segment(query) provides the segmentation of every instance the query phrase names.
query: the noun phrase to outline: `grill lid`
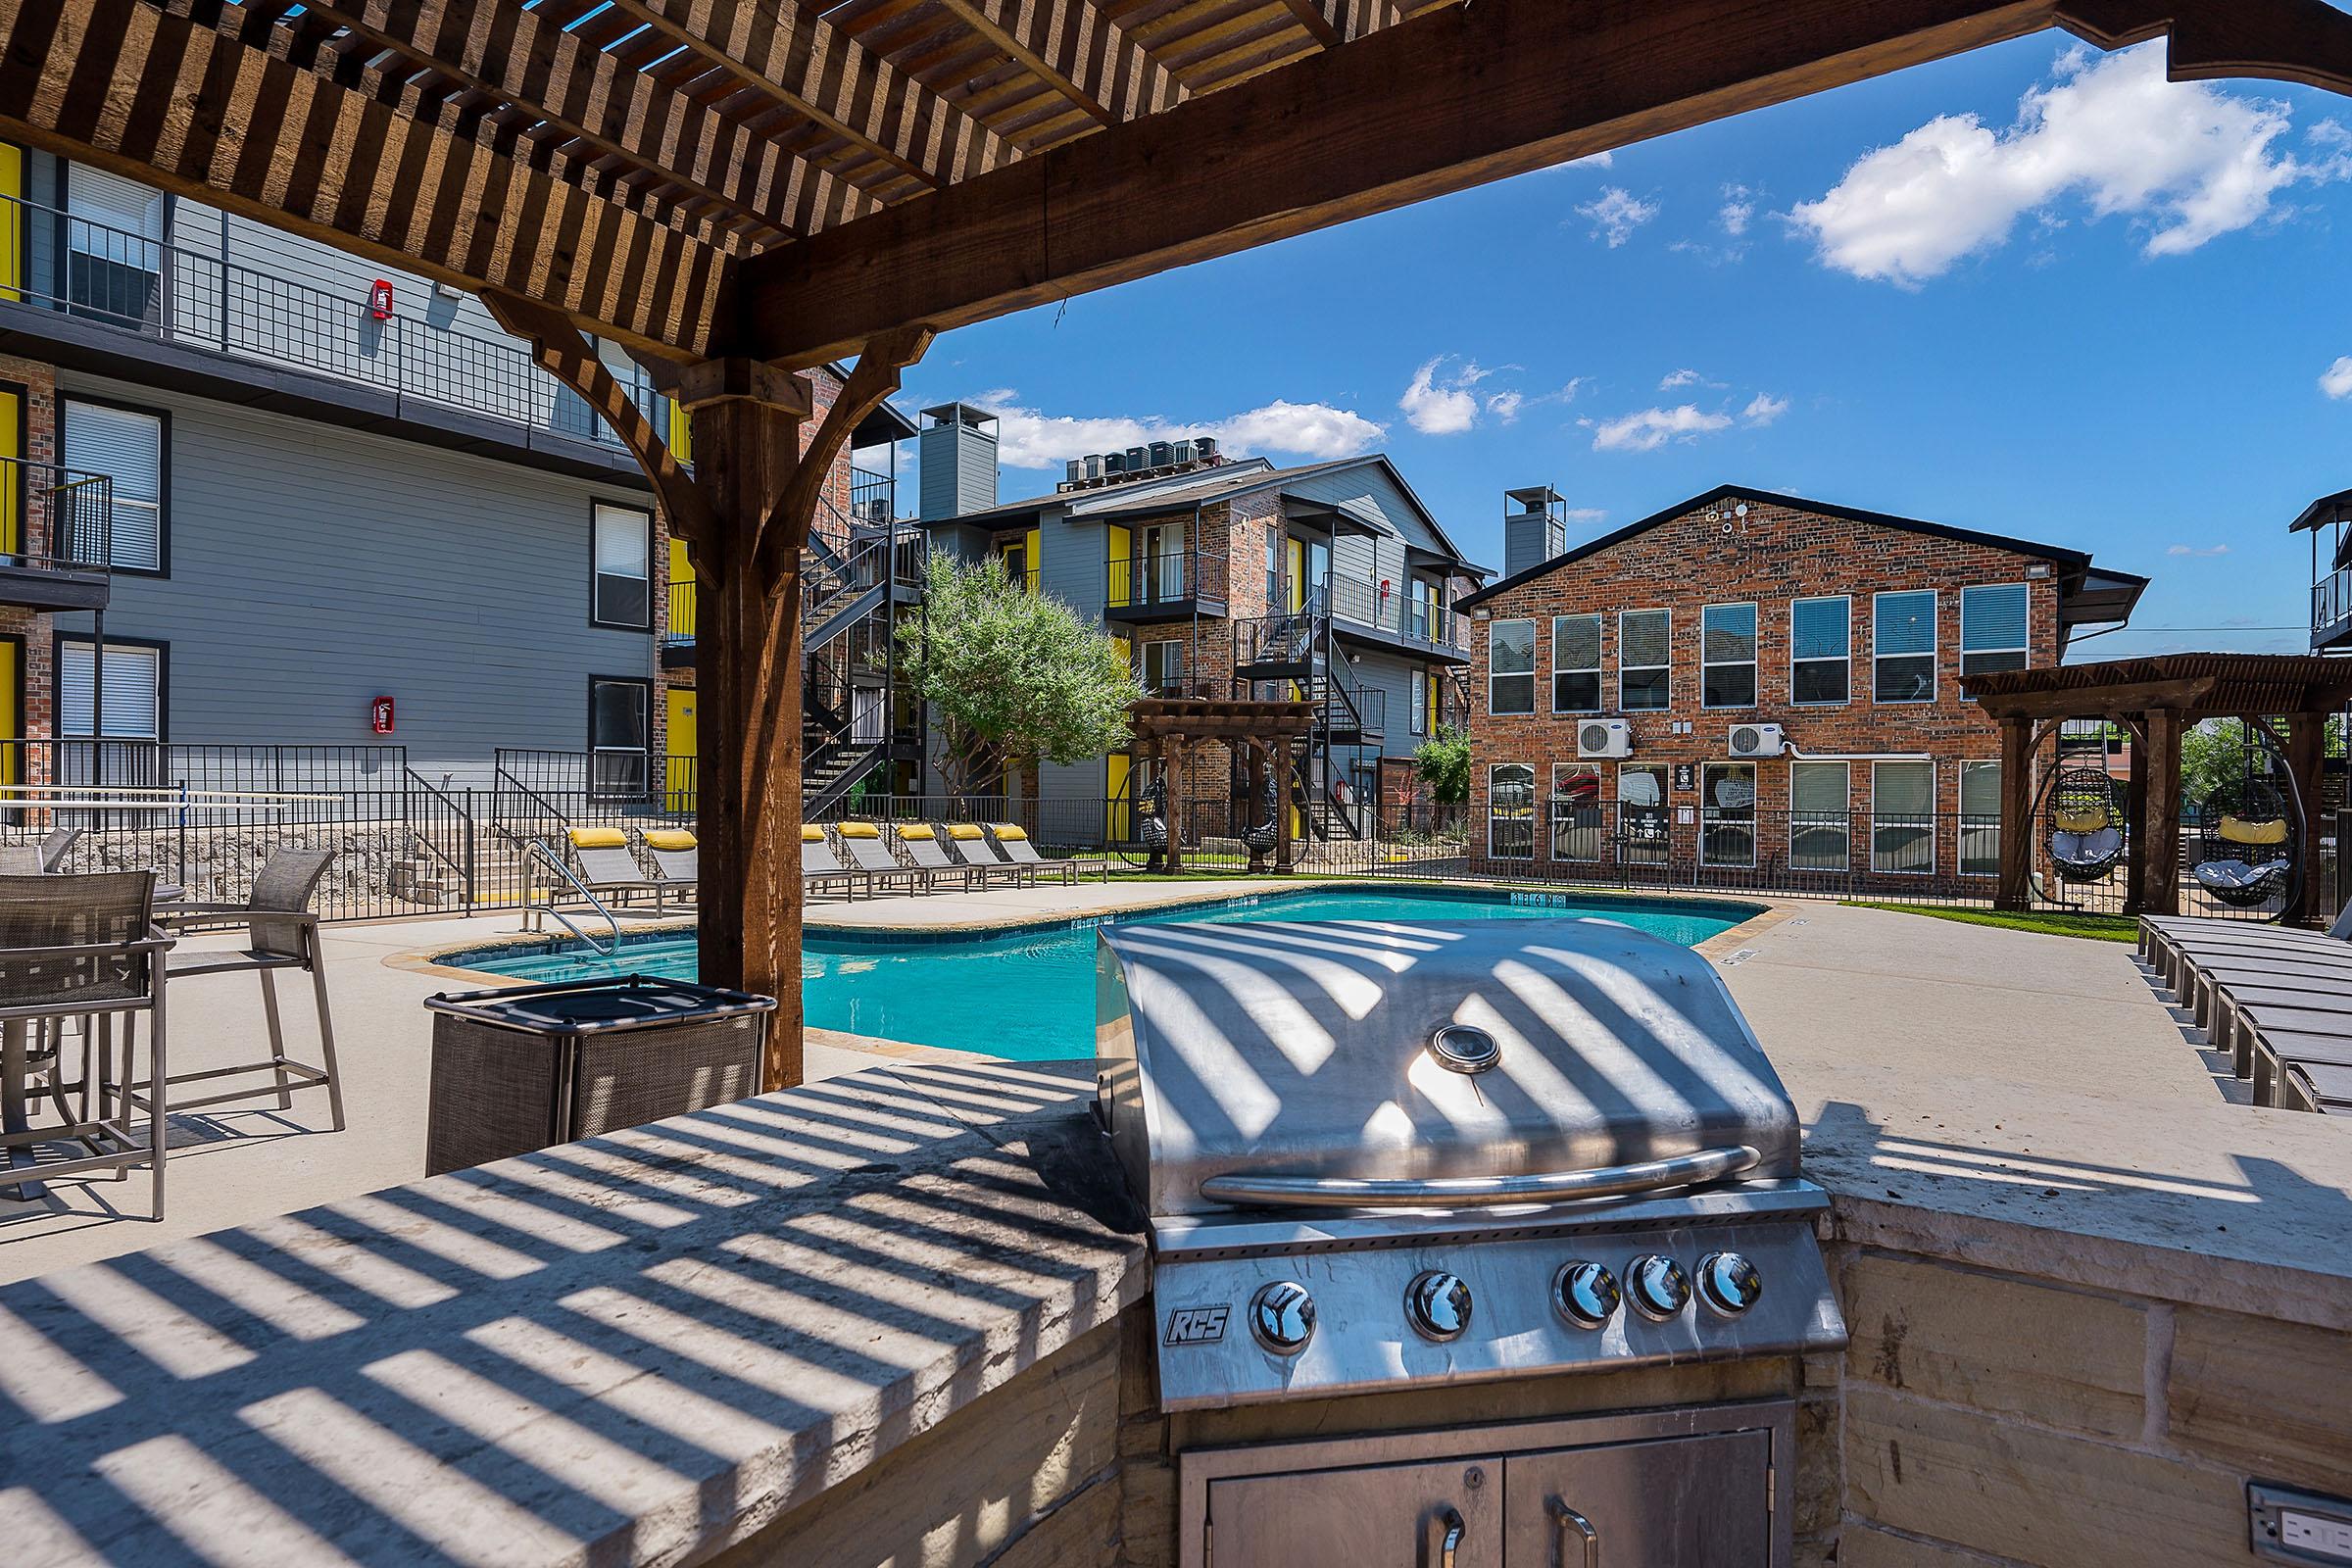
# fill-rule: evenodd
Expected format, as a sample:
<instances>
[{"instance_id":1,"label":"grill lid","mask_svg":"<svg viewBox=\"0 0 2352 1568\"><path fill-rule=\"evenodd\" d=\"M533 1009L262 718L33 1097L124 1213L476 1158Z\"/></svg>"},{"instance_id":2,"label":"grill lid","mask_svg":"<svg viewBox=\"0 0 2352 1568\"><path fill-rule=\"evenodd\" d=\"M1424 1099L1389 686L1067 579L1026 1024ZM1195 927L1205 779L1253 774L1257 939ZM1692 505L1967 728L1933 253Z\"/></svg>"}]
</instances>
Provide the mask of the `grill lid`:
<instances>
[{"instance_id":1,"label":"grill lid","mask_svg":"<svg viewBox=\"0 0 2352 1568\"><path fill-rule=\"evenodd\" d=\"M1528 920L1133 925L1102 930L1098 959L1098 1044L1104 1116L1130 1184L1154 1216L1211 1213L1235 1207L1441 1207L1557 1201L1722 1180L1796 1177L1799 1138L1794 1106L1718 975L1693 952L1608 920Z\"/></svg>"}]
</instances>

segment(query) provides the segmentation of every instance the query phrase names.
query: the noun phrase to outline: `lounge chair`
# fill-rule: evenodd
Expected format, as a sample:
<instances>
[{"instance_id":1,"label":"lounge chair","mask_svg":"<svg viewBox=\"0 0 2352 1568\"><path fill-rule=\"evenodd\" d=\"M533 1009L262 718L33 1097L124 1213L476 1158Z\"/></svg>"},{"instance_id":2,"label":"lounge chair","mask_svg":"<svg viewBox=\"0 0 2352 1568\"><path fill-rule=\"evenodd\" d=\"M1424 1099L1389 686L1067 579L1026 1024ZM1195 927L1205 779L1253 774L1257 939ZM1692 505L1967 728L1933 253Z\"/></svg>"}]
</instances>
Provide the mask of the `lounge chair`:
<instances>
[{"instance_id":1,"label":"lounge chair","mask_svg":"<svg viewBox=\"0 0 2352 1568\"><path fill-rule=\"evenodd\" d=\"M632 894L652 892L657 914L663 910L669 885L646 875L629 847L627 832L617 827L575 827L566 831L583 884L595 896L617 895L623 899Z\"/></svg>"},{"instance_id":2,"label":"lounge chair","mask_svg":"<svg viewBox=\"0 0 2352 1568\"><path fill-rule=\"evenodd\" d=\"M2352 1113L2352 1069L2297 1060L2285 1063L2278 1102L2282 1108L2342 1115Z\"/></svg>"},{"instance_id":3,"label":"lounge chair","mask_svg":"<svg viewBox=\"0 0 2352 1568\"><path fill-rule=\"evenodd\" d=\"M984 830L978 823L956 822L945 824L946 840L949 851L979 877L984 886L991 877L1003 877L1017 885L1034 881L1034 871L1029 867L1008 862L995 853Z\"/></svg>"},{"instance_id":4,"label":"lounge chair","mask_svg":"<svg viewBox=\"0 0 2352 1568\"><path fill-rule=\"evenodd\" d=\"M802 872L805 898L813 889L828 884L840 884L846 889L846 896L854 900L861 884L871 896L872 882L870 873L842 864L836 856L821 825L803 824Z\"/></svg>"},{"instance_id":5,"label":"lounge chair","mask_svg":"<svg viewBox=\"0 0 2352 1568\"><path fill-rule=\"evenodd\" d=\"M690 890L699 882L699 845L694 833L685 829L652 829L642 833L642 840L655 860L657 873L662 881Z\"/></svg>"},{"instance_id":6,"label":"lounge chair","mask_svg":"<svg viewBox=\"0 0 2352 1568\"><path fill-rule=\"evenodd\" d=\"M893 880L903 881L909 892L928 891L931 885L932 872L901 863L884 841L880 830L872 821L845 820L833 824L840 841L856 867L867 872L876 885L886 885Z\"/></svg>"},{"instance_id":7,"label":"lounge chair","mask_svg":"<svg viewBox=\"0 0 2352 1568\"><path fill-rule=\"evenodd\" d=\"M1041 856L1023 827L1010 823L988 824L988 831L999 853L1010 863L1031 868L1032 878L1049 873L1058 874L1064 882L1074 885L1087 870L1102 870L1102 861L1084 862L1076 858L1049 859Z\"/></svg>"},{"instance_id":8,"label":"lounge chair","mask_svg":"<svg viewBox=\"0 0 2352 1568\"><path fill-rule=\"evenodd\" d=\"M926 822L892 824L889 830L895 846L905 851L915 867L932 873L934 878L943 873L959 877L967 889L976 881L985 880L982 869L950 858L934 826Z\"/></svg>"},{"instance_id":9,"label":"lounge chair","mask_svg":"<svg viewBox=\"0 0 2352 1568\"><path fill-rule=\"evenodd\" d=\"M40 857L40 868L43 873L53 874L61 871L68 854L84 832L80 827L59 827L51 830L43 839L39 847Z\"/></svg>"}]
</instances>

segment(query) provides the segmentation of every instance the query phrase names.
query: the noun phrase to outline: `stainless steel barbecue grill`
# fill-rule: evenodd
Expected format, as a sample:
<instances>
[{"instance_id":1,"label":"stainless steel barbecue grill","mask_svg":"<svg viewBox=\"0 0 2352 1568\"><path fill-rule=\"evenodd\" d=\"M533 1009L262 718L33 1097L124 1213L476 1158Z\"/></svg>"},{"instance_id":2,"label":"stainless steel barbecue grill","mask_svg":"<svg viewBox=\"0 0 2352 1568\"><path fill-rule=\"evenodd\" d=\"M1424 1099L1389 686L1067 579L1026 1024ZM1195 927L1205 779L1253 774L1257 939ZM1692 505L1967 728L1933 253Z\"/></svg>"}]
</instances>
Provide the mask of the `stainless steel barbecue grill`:
<instances>
[{"instance_id":1,"label":"stainless steel barbecue grill","mask_svg":"<svg viewBox=\"0 0 2352 1568\"><path fill-rule=\"evenodd\" d=\"M1152 1217L1161 1406L1174 1410L1631 1365L1838 1348L1846 1339L1811 1225L1826 1197L1799 1176L1799 1125L1786 1091L1716 973L1695 954L1610 921L1569 919L1434 924L1137 925L1103 930L1099 964L1100 1112L1129 1182Z\"/></svg>"}]
</instances>

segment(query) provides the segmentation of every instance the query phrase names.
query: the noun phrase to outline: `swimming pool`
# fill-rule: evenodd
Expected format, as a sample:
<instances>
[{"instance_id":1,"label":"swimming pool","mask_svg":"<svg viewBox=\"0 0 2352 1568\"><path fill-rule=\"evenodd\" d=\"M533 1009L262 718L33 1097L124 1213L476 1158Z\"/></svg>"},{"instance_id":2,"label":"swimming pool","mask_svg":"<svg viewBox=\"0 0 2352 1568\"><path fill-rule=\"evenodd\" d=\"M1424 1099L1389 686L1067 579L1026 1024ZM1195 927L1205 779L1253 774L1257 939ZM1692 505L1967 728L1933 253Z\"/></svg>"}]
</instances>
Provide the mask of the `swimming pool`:
<instances>
[{"instance_id":1,"label":"swimming pool","mask_svg":"<svg viewBox=\"0 0 2352 1568\"><path fill-rule=\"evenodd\" d=\"M1326 888L1200 903L1124 916L1054 921L992 934L843 931L810 927L805 937L804 1003L808 1026L1030 1060L1090 1056L1094 1051L1096 930L1105 924L1287 920L1448 921L1593 916L1615 920L1684 946L1694 946L1757 912L1755 906L1699 901L1628 900L1449 888ZM444 963L541 982L634 973L696 979L696 951L691 935L628 942L610 959L577 949L505 957L467 954L442 957Z\"/></svg>"}]
</instances>

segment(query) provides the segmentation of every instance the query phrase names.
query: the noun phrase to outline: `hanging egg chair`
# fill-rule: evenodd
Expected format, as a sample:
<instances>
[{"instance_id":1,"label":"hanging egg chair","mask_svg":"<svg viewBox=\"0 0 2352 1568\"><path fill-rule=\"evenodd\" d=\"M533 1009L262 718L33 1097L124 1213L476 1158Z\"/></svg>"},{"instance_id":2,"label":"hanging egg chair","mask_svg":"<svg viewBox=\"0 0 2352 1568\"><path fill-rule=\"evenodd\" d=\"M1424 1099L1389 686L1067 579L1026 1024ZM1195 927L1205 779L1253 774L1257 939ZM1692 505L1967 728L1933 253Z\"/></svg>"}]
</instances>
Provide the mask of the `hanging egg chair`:
<instances>
[{"instance_id":1,"label":"hanging egg chair","mask_svg":"<svg viewBox=\"0 0 2352 1568\"><path fill-rule=\"evenodd\" d=\"M2077 767L2064 770L2055 781L2048 800L2047 850L2056 874L2071 882L2093 882L2109 876L2126 853L2125 818L2115 780L2103 769Z\"/></svg>"},{"instance_id":2,"label":"hanging egg chair","mask_svg":"<svg viewBox=\"0 0 2352 1568\"><path fill-rule=\"evenodd\" d=\"M2283 793L2269 780L2248 779L2238 802L2219 804L2202 835L2199 858L2190 874L2202 890L2221 903L2235 907L2257 907L2281 895L2287 887L2289 874L2298 860L2296 838Z\"/></svg>"}]
</instances>

